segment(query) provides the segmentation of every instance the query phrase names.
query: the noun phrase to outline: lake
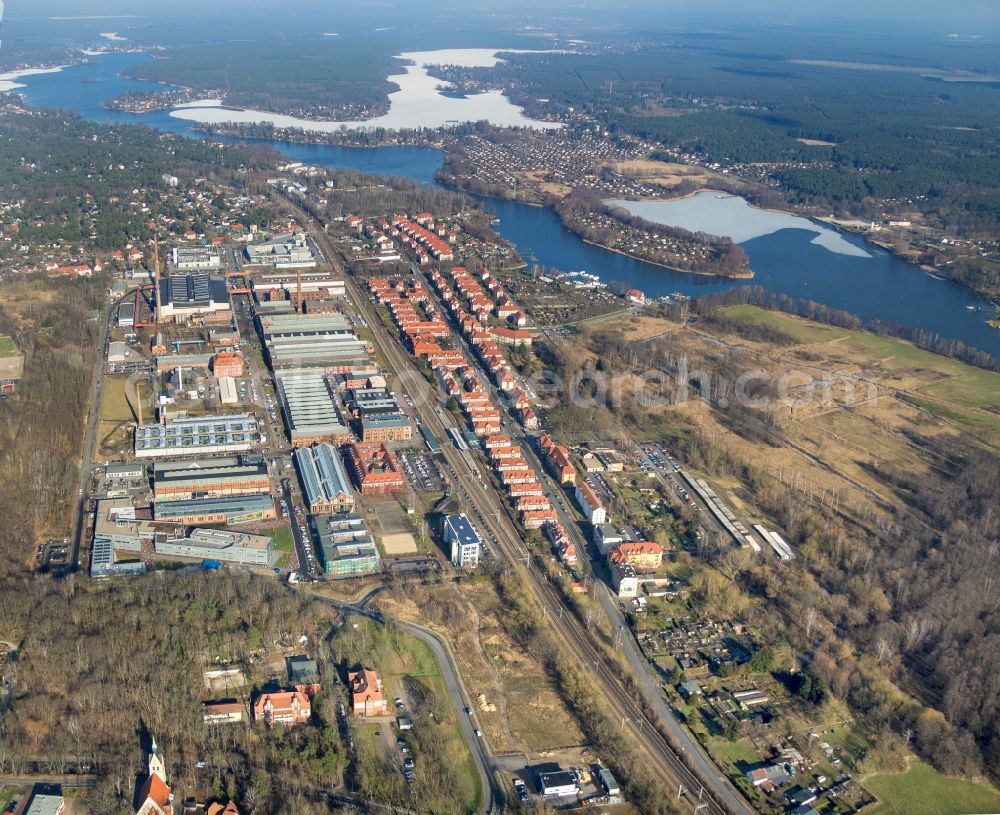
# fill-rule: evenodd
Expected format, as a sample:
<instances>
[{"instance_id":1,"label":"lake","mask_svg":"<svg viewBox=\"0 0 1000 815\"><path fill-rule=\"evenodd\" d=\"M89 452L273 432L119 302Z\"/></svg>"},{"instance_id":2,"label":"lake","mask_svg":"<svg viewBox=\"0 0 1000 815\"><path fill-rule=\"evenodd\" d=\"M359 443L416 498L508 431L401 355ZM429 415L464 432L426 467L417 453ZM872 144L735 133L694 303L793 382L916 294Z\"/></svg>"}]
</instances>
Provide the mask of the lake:
<instances>
[{"instance_id":1,"label":"lake","mask_svg":"<svg viewBox=\"0 0 1000 815\"><path fill-rule=\"evenodd\" d=\"M957 284L938 279L851 234L807 222L788 229L787 222L741 242L756 276L751 282L793 297L810 299L872 319L920 327L1000 356L1000 332L985 324L994 311L988 300ZM695 296L748 282L673 272L588 245L563 227L553 211L489 198L481 200L499 216L498 232L516 245L528 261L566 271L590 271L605 280L622 280L652 296L676 292ZM190 123L163 112L136 115L106 109L102 103L127 91L162 90L162 85L121 78L120 71L145 57L115 54L96 58L92 64L74 66L59 72L18 77L21 91L31 104L77 110L86 118L100 122L140 122L164 130L197 137ZM292 159L323 166L351 168L370 173L403 175L428 184L443 161L440 151L409 146L368 149L272 142L272 146ZM819 229L827 230L853 250L838 253L815 243ZM716 224L714 230L731 229L739 224Z\"/></svg>"},{"instance_id":2,"label":"lake","mask_svg":"<svg viewBox=\"0 0 1000 815\"><path fill-rule=\"evenodd\" d=\"M316 121L262 111L222 108L217 100L184 106L170 112L173 117L198 123L265 123L284 128L291 127L323 132L335 132L343 128L354 129L384 128L393 130L442 127L452 123L471 122L485 120L497 126L516 126L537 129L556 129L562 125L530 119L499 90L463 97L449 96L441 92L450 85L428 74L428 67L434 65L452 65L464 67L492 67L501 61L497 49L451 49L434 51L401 53L397 58L406 62L403 73L388 76L388 80L398 85L400 90L389 94L390 109L385 115L362 121ZM508 53L527 53L522 50Z\"/></svg>"},{"instance_id":3,"label":"lake","mask_svg":"<svg viewBox=\"0 0 1000 815\"><path fill-rule=\"evenodd\" d=\"M667 201L631 201L619 199L610 200L605 203L622 208L651 222L729 238L739 244L786 229L794 229L817 233L811 242L832 252L857 257L870 257L869 252L851 243L835 230L806 218L787 213L753 207L741 197L712 190L705 190L680 199Z\"/></svg>"}]
</instances>

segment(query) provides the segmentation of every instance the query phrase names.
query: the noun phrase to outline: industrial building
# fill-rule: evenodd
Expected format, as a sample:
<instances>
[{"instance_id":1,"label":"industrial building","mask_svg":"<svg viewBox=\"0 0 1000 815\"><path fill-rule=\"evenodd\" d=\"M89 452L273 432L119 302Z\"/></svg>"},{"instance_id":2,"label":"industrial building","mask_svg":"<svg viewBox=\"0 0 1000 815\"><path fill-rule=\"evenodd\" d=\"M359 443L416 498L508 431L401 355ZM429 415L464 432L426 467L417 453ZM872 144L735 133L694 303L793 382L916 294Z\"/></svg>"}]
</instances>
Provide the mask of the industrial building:
<instances>
[{"instance_id":1,"label":"industrial building","mask_svg":"<svg viewBox=\"0 0 1000 815\"><path fill-rule=\"evenodd\" d=\"M192 353L173 353L157 355L155 361L157 371L164 372L173 370L194 369L200 369L209 370L212 358L212 354Z\"/></svg>"},{"instance_id":2,"label":"industrial building","mask_svg":"<svg viewBox=\"0 0 1000 815\"><path fill-rule=\"evenodd\" d=\"M317 371L296 371L287 373L278 373L275 378L278 398L292 445L298 447L325 441L345 441L350 439L350 432L341 420L324 373Z\"/></svg>"},{"instance_id":3,"label":"industrial building","mask_svg":"<svg viewBox=\"0 0 1000 815\"><path fill-rule=\"evenodd\" d=\"M346 293L345 280L341 277L335 277L325 271L313 271L294 274L276 272L258 275L253 278L252 285L258 299L269 298L273 299L276 293L287 292L295 296L300 287L304 297L312 299L318 294L333 297L344 297Z\"/></svg>"},{"instance_id":4,"label":"industrial building","mask_svg":"<svg viewBox=\"0 0 1000 815\"><path fill-rule=\"evenodd\" d=\"M147 569L140 556L143 544L153 541L155 529L150 521L137 519L135 507L129 498L98 500L95 515L94 536L91 551L90 577L95 578L119 575L142 574ZM126 557L119 559L118 552L127 553Z\"/></svg>"},{"instance_id":5,"label":"industrial building","mask_svg":"<svg viewBox=\"0 0 1000 815\"><path fill-rule=\"evenodd\" d=\"M464 513L446 516L444 520L443 535L445 543L450 545L450 557L452 564L459 568L475 568L479 563L482 545L482 538Z\"/></svg>"},{"instance_id":6,"label":"industrial building","mask_svg":"<svg viewBox=\"0 0 1000 815\"><path fill-rule=\"evenodd\" d=\"M547 765L546 768L537 768L538 788L544 799L554 799L579 795L579 788L575 774L560 769L557 765Z\"/></svg>"},{"instance_id":7,"label":"industrial building","mask_svg":"<svg viewBox=\"0 0 1000 815\"><path fill-rule=\"evenodd\" d=\"M160 457L246 452L252 449L259 441L260 437L257 419L251 414L242 413L222 416L198 416L166 419L161 423L145 425L135 428L135 454L137 458Z\"/></svg>"},{"instance_id":8,"label":"industrial building","mask_svg":"<svg viewBox=\"0 0 1000 815\"><path fill-rule=\"evenodd\" d=\"M183 274L172 274L160 281L159 300L159 320L180 322L196 317L208 319L229 319L231 306L224 278L210 276L204 273L185 273Z\"/></svg>"},{"instance_id":9,"label":"industrial building","mask_svg":"<svg viewBox=\"0 0 1000 815\"><path fill-rule=\"evenodd\" d=\"M263 567L270 566L274 558L274 543L270 537L235 531L195 528L186 537L158 538L155 542L155 551L158 556L172 558L184 558Z\"/></svg>"},{"instance_id":10,"label":"industrial building","mask_svg":"<svg viewBox=\"0 0 1000 815\"><path fill-rule=\"evenodd\" d=\"M356 514L316 515L312 520L318 543L318 554L321 564L328 575L341 577L374 573L380 570L380 557L375 541L361 516Z\"/></svg>"},{"instance_id":11,"label":"industrial building","mask_svg":"<svg viewBox=\"0 0 1000 815\"><path fill-rule=\"evenodd\" d=\"M134 326L135 310L135 303L130 301L122 303L119 307L116 318L116 326L124 328Z\"/></svg>"},{"instance_id":12,"label":"industrial building","mask_svg":"<svg viewBox=\"0 0 1000 815\"><path fill-rule=\"evenodd\" d=\"M345 458L362 495L377 495L403 490L405 486L405 481L398 467L395 457L384 444L350 444L346 450Z\"/></svg>"},{"instance_id":13,"label":"industrial building","mask_svg":"<svg viewBox=\"0 0 1000 815\"><path fill-rule=\"evenodd\" d=\"M239 377L243 375L244 371L244 358L239 352L231 351L224 351L226 352L216 353L211 359L211 365L213 374L217 377L227 376L232 377Z\"/></svg>"},{"instance_id":14,"label":"industrial building","mask_svg":"<svg viewBox=\"0 0 1000 815\"><path fill-rule=\"evenodd\" d=\"M361 437L363 442L379 442L404 441L412 438L412 427L408 417L402 410L393 394L385 387L370 387L351 389L351 402L353 415L357 418L361 426Z\"/></svg>"},{"instance_id":15,"label":"industrial building","mask_svg":"<svg viewBox=\"0 0 1000 815\"><path fill-rule=\"evenodd\" d=\"M270 265L277 269L310 268L317 266L317 262L308 244L305 233L280 235L261 243L248 245L245 250L246 262L252 264L263 264Z\"/></svg>"},{"instance_id":16,"label":"industrial building","mask_svg":"<svg viewBox=\"0 0 1000 815\"><path fill-rule=\"evenodd\" d=\"M222 258L217 249L210 247L174 247L169 257L171 265L178 270L185 271L222 268Z\"/></svg>"},{"instance_id":17,"label":"industrial building","mask_svg":"<svg viewBox=\"0 0 1000 815\"><path fill-rule=\"evenodd\" d=\"M258 312L257 323L262 342L266 349L269 363L273 370L321 368L328 372L343 373L370 367L372 350L370 344L357 338L349 318L341 314L301 315L293 313L264 314Z\"/></svg>"},{"instance_id":18,"label":"industrial building","mask_svg":"<svg viewBox=\"0 0 1000 815\"><path fill-rule=\"evenodd\" d=\"M262 455L248 455L177 461L159 461L153 465L153 494L156 501L186 500L270 493L271 483L267 465Z\"/></svg>"},{"instance_id":19,"label":"industrial building","mask_svg":"<svg viewBox=\"0 0 1000 815\"><path fill-rule=\"evenodd\" d=\"M276 517L273 497L269 494L265 495L233 496L221 498L216 498L174 501L160 501L155 504L155 515L157 520L191 525L204 524L238 524L270 519Z\"/></svg>"},{"instance_id":20,"label":"industrial building","mask_svg":"<svg viewBox=\"0 0 1000 815\"><path fill-rule=\"evenodd\" d=\"M298 448L293 455L310 514L327 514L348 511L354 507L354 497L349 478L337 450L329 444L322 443L311 447Z\"/></svg>"}]
</instances>

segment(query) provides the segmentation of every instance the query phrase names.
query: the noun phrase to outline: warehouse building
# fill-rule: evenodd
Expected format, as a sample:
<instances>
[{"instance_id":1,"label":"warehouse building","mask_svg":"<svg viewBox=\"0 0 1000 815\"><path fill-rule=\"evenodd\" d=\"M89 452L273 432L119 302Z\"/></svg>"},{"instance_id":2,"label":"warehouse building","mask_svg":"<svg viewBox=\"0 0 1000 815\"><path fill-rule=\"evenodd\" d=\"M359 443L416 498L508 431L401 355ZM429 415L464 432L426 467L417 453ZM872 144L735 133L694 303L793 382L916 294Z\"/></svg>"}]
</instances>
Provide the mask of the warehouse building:
<instances>
[{"instance_id":1,"label":"warehouse building","mask_svg":"<svg viewBox=\"0 0 1000 815\"><path fill-rule=\"evenodd\" d=\"M318 543L318 556L321 564L327 574L336 577L354 576L373 573L379 571L381 567L380 556L374 539L360 515L352 514L321 515L312 517Z\"/></svg>"},{"instance_id":2,"label":"warehouse building","mask_svg":"<svg viewBox=\"0 0 1000 815\"><path fill-rule=\"evenodd\" d=\"M135 433L135 454L137 458L206 455L245 452L251 450L260 440L257 418L250 414L242 413L222 416L200 416L166 419L161 423L137 427Z\"/></svg>"},{"instance_id":3,"label":"warehouse building","mask_svg":"<svg viewBox=\"0 0 1000 815\"><path fill-rule=\"evenodd\" d=\"M156 502L154 511L157 521L165 521L189 525L212 524L238 524L270 519L276 517L273 497L269 494L265 495L235 496L219 498Z\"/></svg>"},{"instance_id":4,"label":"warehouse building","mask_svg":"<svg viewBox=\"0 0 1000 815\"><path fill-rule=\"evenodd\" d=\"M203 369L208 372L212 358L212 354L178 353L157 355L155 359L157 371L165 372L177 369Z\"/></svg>"},{"instance_id":5,"label":"warehouse building","mask_svg":"<svg viewBox=\"0 0 1000 815\"><path fill-rule=\"evenodd\" d=\"M305 233L283 234L262 243L248 245L245 250L246 261L251 264L261 264L270 265L277 269L311 268L317 266L317 262L310 248Z\"/></svg>"},{"instance_id":6,"label":"warehouse building","mask_svg":"<svg viewBox=\"0 0 1000 815\"><path fill-rule=\"evenodd\" d=\"M293 455L310 514L328 514L348 511L354 507L354 497L350 482L340 456L334 447L328 444L323 443L310 447L299 448Z\"/></svg>"},{"instance_id":7,"label":"warehouse building","mask_svg":"<svg viewBox=\"0 0 1000 815\"><path fill-rule=\"evenodd\" d=\"M127 328L134 326L135 308L134 302L129 301L123 303L119 306L116 318L116 324L118 327Z\"/></svg>"},{"instance_id":8,"label":"warehouse building","mask_svg":"<svg viewBox=\"0 0 1000 815\"><path fill-rule=\"evenodd\" d=\"M174 247L169 257L171 265L178 270L185 271L222 268L222 259L220 254L216 249L209 247L185 247Z\"/></svg>"},{"instance_id":9,"label":"warehouse building","mask_svg":"<svg viewBox=\"0 0 1000 815\"><path fill-rule=\"evenodd\" d=\"M184 274L172 274L160 281L160 293L159 297L160 311L159 317L161 321L171 321L180 322L197 317L208 319L230 319L230 302L225 280L221 277L213 277L203 273L188 273Z\"/></svg>"},{"instance_id":10,"label":"warehouse building","mask_svg":"<svg viewBox=\"0 0 1000 815\"><path fill-rule=\"evenodd\" d=\"M267 536L227 530L195 528L185 537L174 537L156 540L155 547L156 554L162 557L217 561L223 563L258 566L265 568L271 565L275 556L273 540Z\"/></svg>"},{"instance_id":11,"label":"warehouse building","mask_svg":"<svg viewBox=\"0 0 1000 815\"><path fill-rule=\"evenodd\" d=\"M221 405L234 405L239 403L239 399L235 377L227 376L219 377L219 394Z\"/></svg>"},{"instance_id":12,"label":"warehouse building","mask_svg":"<svg viewBox=\"0 0 1000 815\"><path fill-rule=\"evenodd\" d=\"M293 313L258 313L257 326L271 366L273 370L321 368L331 373L343 373L370 367L373 350L370 344L357 338L350 320L342 314L301 315Z\"/></svg>"},{"instance_id":13,"label":"warehouse building","mask_svg":"<svg viewBox=\"0 0 1000 815\"><path fill-rule=\"evenodd\" d=\"M350 432L341 420L324 373L317 371L297 371L276 374L277 393L292 446L299 447L325 441L345 441L350 439Z\"/></svg>"},{"instance_id":14,"label":"warehouse building","mask_svg":"<svg viewBox=\"0 0 1000 815\"><path fill-rule=\"evenodd\" d=\"M445 516L443 530L444 541L451 546L450 557L452 564L459 568L474 568L479 564L482 544L482 538L464 513Z\"/></svg>"},{"instance_id":15,"label":"warehouse building","mask_svg":"<svg viewBox=\"0 0 1000 815\"><path fill-rule=\"evenodd\" d=\"M261 455L250 454L241 456L222 457L184 461L157 461L153 467L153 491L155 501L185 500L271 493L271 483L267 465Z\"/></svg>"}]
</instances>

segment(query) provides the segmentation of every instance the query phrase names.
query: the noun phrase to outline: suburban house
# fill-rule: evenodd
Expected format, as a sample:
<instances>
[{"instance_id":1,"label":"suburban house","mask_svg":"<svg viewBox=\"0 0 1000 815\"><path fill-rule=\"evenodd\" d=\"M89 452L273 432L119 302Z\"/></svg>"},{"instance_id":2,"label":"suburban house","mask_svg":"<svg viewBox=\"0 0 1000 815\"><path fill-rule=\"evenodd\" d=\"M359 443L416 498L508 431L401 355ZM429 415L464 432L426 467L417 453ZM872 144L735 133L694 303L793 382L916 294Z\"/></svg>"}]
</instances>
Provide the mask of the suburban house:
<instances>
[{"instance_id":1,"label":"suburban house","mask_svg":"<svg viewBox=\"0 0 1000 815\"><path fill-rule=\"evenodd\" d=\"M240 815L240 812L235 803L231 800L226 803L227 804L217 803L211 804L206 811L206 815Z\"/></svg>"},{"instance_id":2,"label":"suburban house","mask_svg":"<svg viewBox=\"0 0 1000 815\"><path fill-rule=\"evenodd\" d=\"M788 783L792 779L787 765L775 764L769 764L747 771L746 776L752 785L768 793L778 787Z\"/></svg>"},{"instance_id":3,"label":"suburban house","mask_svg":"<svg viewBox=\"0 0 1000 815\"><path fill-rule=\"evenodd\" d=\"M368 717L388 714L388 706L383 692L382 683L376 672L362 667L357 671L348 673L348 686L352 695L353 705L353 711L356 715Z\"/></svg>"}]
</instances>

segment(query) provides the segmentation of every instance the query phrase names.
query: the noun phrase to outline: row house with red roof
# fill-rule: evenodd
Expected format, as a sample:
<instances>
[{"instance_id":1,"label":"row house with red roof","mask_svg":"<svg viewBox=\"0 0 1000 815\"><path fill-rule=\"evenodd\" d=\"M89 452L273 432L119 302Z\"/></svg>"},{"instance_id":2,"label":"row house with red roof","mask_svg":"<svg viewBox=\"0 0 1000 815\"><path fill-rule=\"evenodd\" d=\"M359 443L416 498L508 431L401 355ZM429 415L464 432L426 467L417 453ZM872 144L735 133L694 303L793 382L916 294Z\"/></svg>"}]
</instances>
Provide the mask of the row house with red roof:
<instances>
[{"instance_id":1,"label":"row house with red roof","mask_svg":"<svg viewBox=\"0 0 1000 815\"><path fill-rule=\"evenodd\" d=\"M576 479L576 470L571 461L568 449L555 443L546 433L539 437L539 444L549 469L561 484L574 484Z\"/></svg>"}]
</instances>

